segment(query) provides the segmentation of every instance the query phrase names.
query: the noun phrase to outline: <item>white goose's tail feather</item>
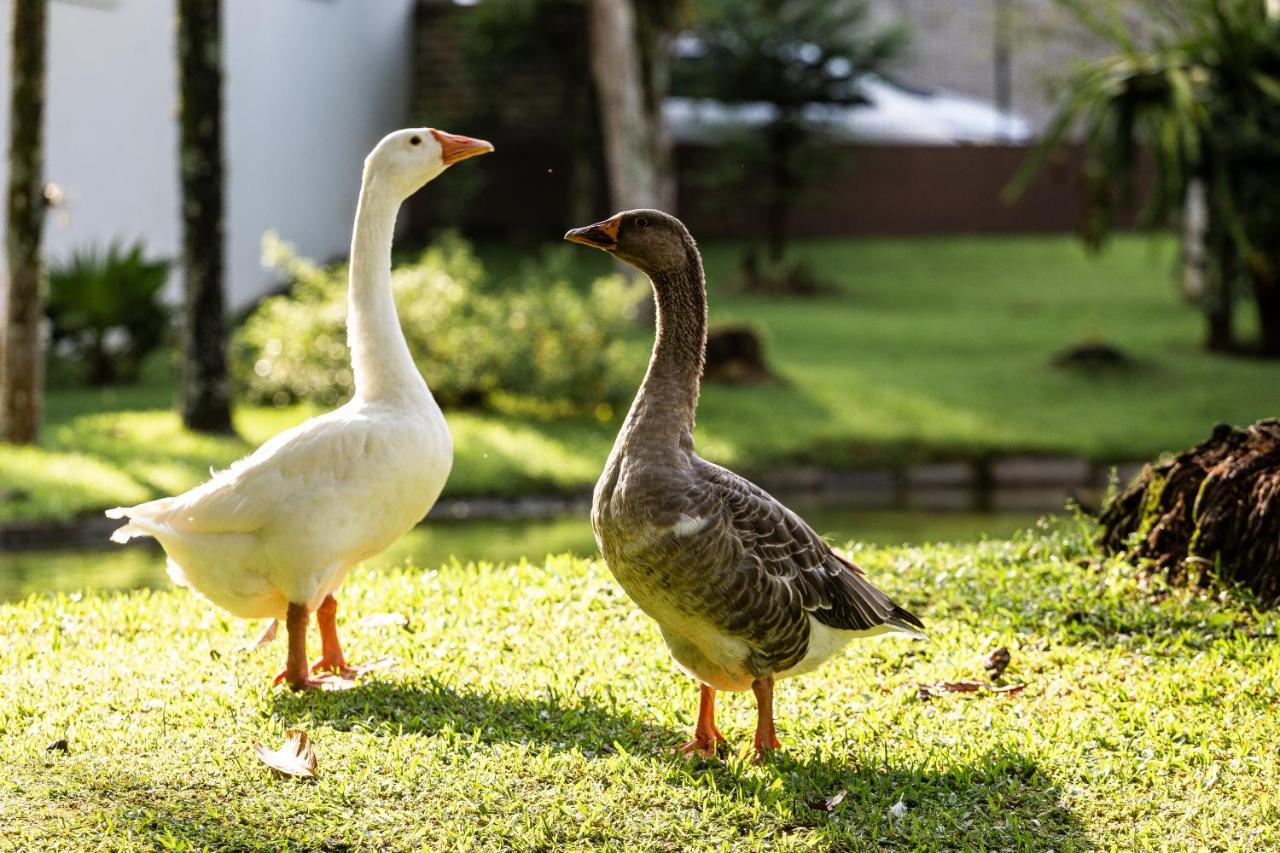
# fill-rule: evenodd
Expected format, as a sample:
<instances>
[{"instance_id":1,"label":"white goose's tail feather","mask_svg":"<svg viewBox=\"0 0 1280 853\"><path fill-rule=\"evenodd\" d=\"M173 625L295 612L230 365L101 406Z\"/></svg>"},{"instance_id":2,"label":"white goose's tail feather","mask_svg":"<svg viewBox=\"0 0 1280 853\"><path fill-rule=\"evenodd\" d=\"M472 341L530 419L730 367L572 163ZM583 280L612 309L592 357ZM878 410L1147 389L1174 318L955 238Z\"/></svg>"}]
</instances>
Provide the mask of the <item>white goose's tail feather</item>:
<instances>
[{"instance_id":1,"label":"white goose's tail feather","mask_svg":"<svg viewBox=\"0 0 1280 853\"><path fill-rule=\"evenodd\" d=\"M131 523L126 523L113 531L110 537L111 541L121 544L127 543L133 538L148 535L146 531ZM129 508L116 507L106 511L105 515L111 519L128 518Z\"/></svg>"},{"instance_id":2,"label":"white goose's tail feather","mask_svg":"<svg viewBox=\"0 0 1280 853\"><path fill-rule=\"evenodd\" d=\"M128 519L127 523L113 531L110 537L111 541L123 544L136 537L153 536L162 525L148 517L168 503L169 499L162 499L130 507L117 507L105 511L106 518L115 519Z\"/></svg>"}]
</instances>

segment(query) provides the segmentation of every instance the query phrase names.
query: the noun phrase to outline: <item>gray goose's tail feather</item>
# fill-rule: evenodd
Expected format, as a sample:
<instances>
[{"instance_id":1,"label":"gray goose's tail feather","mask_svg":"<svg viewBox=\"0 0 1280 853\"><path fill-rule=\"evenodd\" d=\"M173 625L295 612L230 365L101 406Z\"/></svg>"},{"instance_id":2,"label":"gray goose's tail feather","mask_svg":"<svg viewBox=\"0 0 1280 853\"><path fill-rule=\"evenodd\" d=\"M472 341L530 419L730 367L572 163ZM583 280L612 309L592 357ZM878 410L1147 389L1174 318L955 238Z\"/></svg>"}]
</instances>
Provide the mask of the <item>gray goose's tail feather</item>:
<instances>
[{"instance_id":1,"label":"gray goose's tail feather","mask_svg":"<svg viewBox=\"0 0 1280 853\"><path fill-rule=\"evenodd\" d=\"M916 616L900 606L894 604L892 613L889 618L883 623L898 631L918 639L929 639L922 621Z\"/></svg>"}]
</instances>

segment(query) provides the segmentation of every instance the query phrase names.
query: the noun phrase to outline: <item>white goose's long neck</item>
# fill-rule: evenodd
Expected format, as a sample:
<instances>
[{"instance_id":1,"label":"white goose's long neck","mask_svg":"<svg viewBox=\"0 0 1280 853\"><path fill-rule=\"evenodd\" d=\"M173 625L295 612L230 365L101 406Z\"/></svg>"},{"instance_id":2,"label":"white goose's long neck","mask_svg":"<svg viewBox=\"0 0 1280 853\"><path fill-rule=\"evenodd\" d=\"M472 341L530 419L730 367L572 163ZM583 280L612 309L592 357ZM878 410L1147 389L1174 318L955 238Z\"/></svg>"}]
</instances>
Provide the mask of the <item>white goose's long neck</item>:
<instances>
[{"instance_id":1,"label":"white goose's long neck","mask_svg":"<svg viewBox=\"0 0 1280 853\"><path fill-rule=\"evenodd\" d=\"M391 252L394 227L401 199L387 194L366 179L362 186L355 222L350 257L348 340L351 351L356 397L369 401L386 399L419 397L427 394L426 386L410 354L396 311L391 284Z\"/></svg>"}]
</instances>

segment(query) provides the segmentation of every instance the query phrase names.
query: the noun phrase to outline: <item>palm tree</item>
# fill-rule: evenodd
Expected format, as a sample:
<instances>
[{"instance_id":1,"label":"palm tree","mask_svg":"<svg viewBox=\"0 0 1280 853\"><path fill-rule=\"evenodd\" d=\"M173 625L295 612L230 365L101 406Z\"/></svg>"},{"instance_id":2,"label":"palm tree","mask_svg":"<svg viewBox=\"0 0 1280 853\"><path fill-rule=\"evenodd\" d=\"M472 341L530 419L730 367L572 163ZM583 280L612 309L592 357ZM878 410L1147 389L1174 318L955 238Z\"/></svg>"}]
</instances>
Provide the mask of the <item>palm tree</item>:
<instances>
[{"instance_id":1,"label":"palm tree","mask_svg":"<svg viewBox=\"0 0 1280 853\"><path fill-rule=\"evenodd\" d=\"M187 428L207 432L231 432L230 383L227 369L224 276L224 202L222 132L221 0L177 0L177 49L179 73L180 158L183 240L182 262L185 286L183 321L184 366L181 398L182 419Z\"/></svg>"},{"instance_id":2,"label":"palm tree","mask_svg":"<svg viewBox=\"0 0 1280 853\"><path fill-rule=\"evenodd\" d=\"M1203 185L1207 223L1204 239L1207 256L1204 308L1208 322L1207 345L1213 349L1234 349L1233 306L1246 292L1251 294L1261 323L1260 353L1280 358L1280 199L1274 188L1280 185L1280 22L1268 14L1267 0L1132 0L1150 23L1149 32L1139 37L1127 26L1116 4L1104 6L1082 0L1059 0L1077 19L1113 46L1115 54L1083 66L1068 82L1068 96L1035 155L1028 162L1012 186L1015 193L1028 183L1050 152L1079 137L1083 143L1086 216L1081 235L1090 247L1099 247L1115 227L1117 213L1134 204L1145 159L1151 166L1151 186L1140 213L1145 224L1163 224L1182 212L1190 189L1198 182Z\"/></svg>"},{"instance_id":3,"label":"palm tree","mask_svg":"<svg viewBox=\"0 0 1280 853\"><path fill-rule=\"evenodd\" d=\"M16 443L31 443L37 440L41 414L43 359L41 340L41 229L45 207L42 183L42 130L44 99L47 0L14 0L12 18L12 79L10 118L9 169L5 234L7 265L7 295L0 351L0 425L5 440Z\"/></svg>"},{"instance_id":4,"label":"palm tree","mask_svg":"<svg viewBox=\"0 0 1280 853\"><path fill-rule=\"evenodd\" d=\"M806 166L822 133L805 117L806 108L813 103L859 103L862 99L853 83L864 74L881 71L901 50L905 32L895 27L870 32L868 0L711 0L699 5L701 20L695 31L701 42L699 58L676 64L676 86L684 94L730 102L764 102L773 106L773 117L762 131L763 150L752 152L753 141L746 141L740 158L759 168L747 171L762 190L769 250L772 261L782 260L787 242L791 208L814 174Z\"/></svg>"}]
</instances>

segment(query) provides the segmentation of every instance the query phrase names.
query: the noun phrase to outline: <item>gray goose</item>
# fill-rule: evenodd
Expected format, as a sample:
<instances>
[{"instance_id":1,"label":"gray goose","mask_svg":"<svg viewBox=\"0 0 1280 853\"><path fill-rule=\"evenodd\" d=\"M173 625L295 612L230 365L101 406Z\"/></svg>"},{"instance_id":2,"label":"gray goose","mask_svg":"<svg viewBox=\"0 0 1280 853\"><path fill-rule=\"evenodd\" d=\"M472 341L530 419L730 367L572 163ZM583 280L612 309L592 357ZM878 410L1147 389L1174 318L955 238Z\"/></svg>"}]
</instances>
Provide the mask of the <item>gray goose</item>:
<instances>
[{"instance_id":1,"label":"gray goose","mask_svg":"<svg viewBox=\"0 0 1280 853\"><path fill-rule=\"evenodd\" d=\"M924 639L922 622L870 583L859 568L839 555L797 515L755 484L696 455L692 434L703 366L706 331L706 293L701 259L693 238L678 219L657 210L633 210L567 233L565 239L607 251L650 277L657 304L656 337L648 369L594 491L592 522L597 543L613 575L632 599L657 623L676 662L700 683L700 705L693 738L676 749L710 758L724 739L714 724L715 691L752 689L759 709L753 759L758 762L779 745L772 712L773 680L810 671L843 648L852 638L897 632Z\"/></svg>"}]
</instances>

